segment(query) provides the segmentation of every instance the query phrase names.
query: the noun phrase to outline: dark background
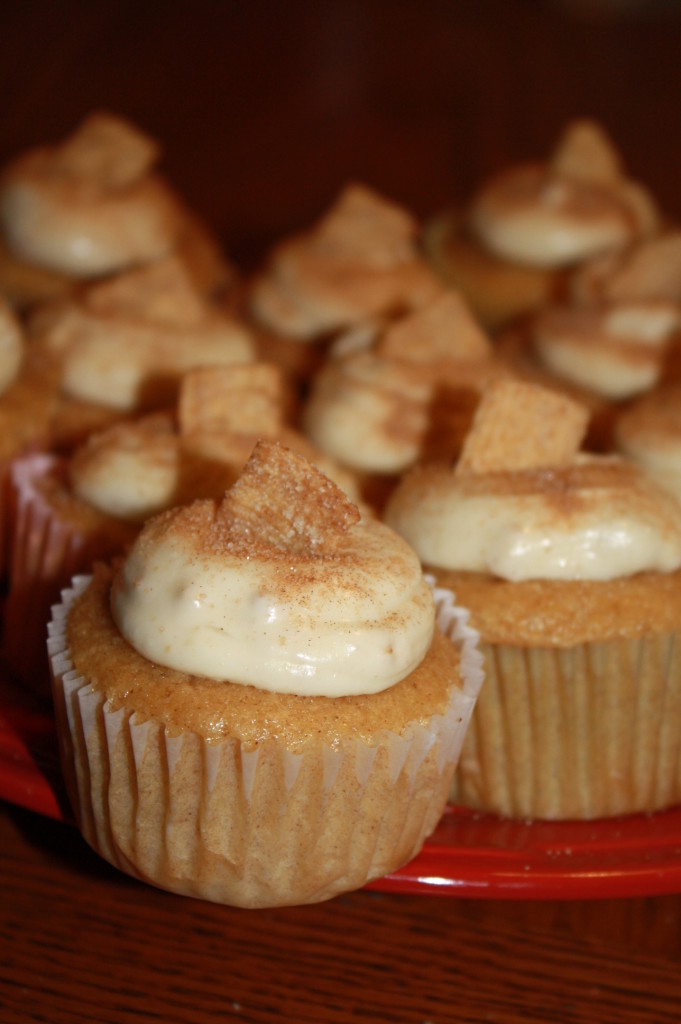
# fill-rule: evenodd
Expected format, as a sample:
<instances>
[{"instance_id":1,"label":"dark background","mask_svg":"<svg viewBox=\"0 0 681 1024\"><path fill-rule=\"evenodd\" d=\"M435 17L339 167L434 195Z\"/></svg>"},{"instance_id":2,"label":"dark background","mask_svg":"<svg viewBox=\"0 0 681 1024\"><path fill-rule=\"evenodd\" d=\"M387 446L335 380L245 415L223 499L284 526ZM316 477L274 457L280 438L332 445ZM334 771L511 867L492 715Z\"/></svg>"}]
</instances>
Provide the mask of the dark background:
<instances>
[{"instance_id":1,"label":"dark background","mask_svg":"<svg viewBox=\"0 0 681 1024\"><path fill-rule=\"evenodd\" d=\"M35 143L59 139L93 108L106 108L128 116L164 143L166 172L193 205L214 225L237 261L254 262L272 239L315 218L348 179L361 179L425 217L445 205L464 200L483 176L509 162L547 154L565 122L573 116L595 116L607 127L633 173L647 181L672 216L681 214L681 2L478 0L197 0L193 2L110 0L77 3L18 0L0 5L0 109L2 113L0 161Z\"/></svg>"}]
</instances>

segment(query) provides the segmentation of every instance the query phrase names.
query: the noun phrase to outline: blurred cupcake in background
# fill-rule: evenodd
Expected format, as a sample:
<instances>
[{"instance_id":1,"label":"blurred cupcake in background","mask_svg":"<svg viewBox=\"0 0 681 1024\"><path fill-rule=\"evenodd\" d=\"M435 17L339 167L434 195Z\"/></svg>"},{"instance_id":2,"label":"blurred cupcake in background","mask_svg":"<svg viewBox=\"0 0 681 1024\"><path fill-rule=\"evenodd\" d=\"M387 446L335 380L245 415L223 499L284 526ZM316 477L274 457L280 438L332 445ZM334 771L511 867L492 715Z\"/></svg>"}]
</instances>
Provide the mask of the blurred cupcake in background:
<instances>
[{"instance_id":1,"label":"blurred cupcake in background","mask_svg":"<svg viewBox=\"0 0 681 1024\"><path fill-rule=\"evenodd\" d=\"M198 289L207 294L220 293L234 274L214 237L156 169L162 152L158 143L125 119L106 112L96 112L85 118L67 138L55 144L39 146L14 158L0 174L0 292L20 308L29 307L68 292L75 283L105 277L175 254L183 262Z\"/></svg>"},{"instance_id":2,"label":"blurred cupcake in background","mask_svg":"<svg viewBox=\"0 0 681 1024\"><path fill-rule=\"evenodd\" d=\"M380 509L403 472L420 461L446 457L456 458L481 393L489 380L510 374L496 359L490 342L458 293L445 289L422 307L382 324L365 326L339 338L331 348L326 364L312 379L302 414L303 429L317 446L360 476L366 501Z\"/></svg>"},{"instance_id":3,"label":"blurred cupcake in background","mask_svg":"<svg viewBox=\"0 0 681 1024\"><path fill-rule=\"evenodd\" d=\"M184 264L175 255L91 285L77 297L41 308L31 319L31 346L53 364L60 380L58 405L53 418L52 448L65 451L82 441L90 432L111 422L176 403L180 377L191 368L203 365L229 365L251 361L255 355L254 337L247 327L197 290Z\"/></svg>"},{"instance_id":4,"label":"blurred cupcake in background","mask_svg":"<svg viewBox=\"0 0 681 1024\"><path fill-rule=\"evenodd\" d=\"M259 334L262 356L287 368L295 378L304 381L321 363L328 340L346 329L418 307L435 296L442 286L421 257L417 244L418 224L409 212L363 185L349 184L328 210L312 227L274 246L261 270L255 277L250 288L249 309L254 322L261 327Z\"/></svg>"},{"instance_id":5,"label":"blurred cupcake in background","mask_svg":"<svg viewBox=\"0 0 681 1024\"><path fill-rule=\"evenodd\" d=\"M565 275L585 260L626 247L634 241L654 235L660 227L660 215L650 191L627 175L619 155L598 123L583 119L568 123L548 161L524 163L509 168L485 182L463 211L443 211L425 226L424 245L429 261L446 283L462 291L485 326L495 330L553 299L565 289Z\"/></svg>"},{"instance_id":6,"label":"blurred cupcake in background","mask_svg":"<svg viewBox=\"0 0 681 1024\"><path fill-rule=\"evenodd\" d=\"M259 439L280 441L318 465L354 499L359 497L354 479L286 423L286 398L281 372L271 365L255 364L199 368L181 378L178 408L119 423L91 435L69 455L42 453L15 460L9 470L6 531L9 556L7 595L4 613L3 658L17 679L41 694L47 694L48 678L44 639L50 608L75 574L89 571L96 560L105 560L123 552L152 514L202 498L220 498L239 476Z\"/></svg>"},{"instance_id":7,"label":"blurred cupcake in background","mask_svg":"<svg viewBox=\"0 0 681 1024\"><path fill-rule=\"evenodd\" d=\"M672 493L681 503L681 383L675 382L660 387L643 396L623 411L616 421L614 429L614 440L617 450L636 463L659 485Z\"/></svg>"},{"instance_id":8,"label":"blurred cupcake in background","mask_svg":"<svg viewBox=\"0 0 681 1024\"><path fill-rule=\"evenodd\" d=\"M613 424L619 412L634 398L656 387L670 372L681 334L681 233L670 230L618 252L585 263L572 277L568 294L562 302L549 304L528 319L523 325L510 329L499 340L498 353L517 373L544 385L562 387L568 394L588 405L592 414L589 435L590 446L604 451L611 447Z\"/></svg>"}]
</instances>

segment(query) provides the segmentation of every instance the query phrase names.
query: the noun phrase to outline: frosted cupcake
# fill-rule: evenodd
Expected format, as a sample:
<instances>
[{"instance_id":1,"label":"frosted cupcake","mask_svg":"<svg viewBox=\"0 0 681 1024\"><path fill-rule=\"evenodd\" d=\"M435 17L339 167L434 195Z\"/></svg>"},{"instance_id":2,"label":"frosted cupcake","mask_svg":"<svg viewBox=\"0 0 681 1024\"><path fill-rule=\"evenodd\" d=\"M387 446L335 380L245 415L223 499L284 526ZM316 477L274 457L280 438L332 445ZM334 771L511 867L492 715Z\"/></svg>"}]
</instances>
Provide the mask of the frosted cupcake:
<instances>
[{"instance_id":1,"label":"frosted cupcake","mask_svg":"<svg viewBox=\"0 0 681 1024\"><path fill-rule=\"evenodd\" d=\"M660 486L671 492L681 503L681 384L669 383L640 398L618 417L614 430L614 438L616 449L637 464Z\"/></svg>"},{"instance_id":2,"label":"frosted cupcake","mask_svg":"<svg viewBox=\"0 0 681 1024\"><path fill-rule=\"evenodd\" d=\"M33 347L53 363L60 379L59 403L53 419L52 447L67 450L84 439L90 431L136 414L176 403L181 376L194 367L238 364L251 361L256 353L252 334L240 321L223 313L217 305L207 300L196 288L183 263L173 256L91 286L77 299L45 310L33 318Z\"/></svg>"},{"instance_id":3,"label":"frosted cupcake","mask_svg":"<svg viewBox=\"0 0 681 1024\"><path fill-rule=\"evenodd\" d=\"M519 164L485 182L463 215L447 211L435 217L425 230L425 247L432 264L447 283L462 290L483 322L493 330L548 302L563 290L565 273L587 259L624 248L636 240L654 234L659 226L659 213L648 191L628 177L612 144L599 125L586 119L569 123L548 161Z\"/></svg>"},{"instance_id":4,"label":"frosted cupcake","mask_svg":"<svg viewBox=\"0 0 681 1024\"><path fill-rule=\"evenodd\" d=\"M613 423L625 404L655 387L665 377L681 328L681 233L670 231L620 252L587 262L572 278L569 295L562 302L547 305L518 328L508 332L499 340L498 353L516 372L544 385L556 387L589 406L592 416L589 435L590 445L603 451L611 448Z\"/></svg>"},{"instance_id":5,"label":"frosted cupcake","mask_svg":"<svg viewBox=\"0 0 681 1024\"><path fill-rule=\"evenodd\" d=\"M401 474L420 461L447 456L456 457L479 397L488 381L509 372L495 360L492 345L459 295L445 289L438 296L415 311L369 330L366 326L338 339L324 367L312 380L302 416L304 430L319 448L359 475L368 501L380 508Z\"/></svg>"},{"instance_id":6,"label":"frosted cupcake","mask_svg":"<svg viewBox=\"0 0 681 1024\"><path fill-rule=\"evenodd\" d=\"M262 357L279 363L304 380L320 364L325 341L338 332L376 318L415 308L433 297L442 287L425 263L417 247L418 224L406 210L360 184L346 187L326 214L308 230L278 244L270 254L265 266L253 282L248 299L253 320L264 329L260 336Z\"/></svg>"},{"instance_id":7,"label":"frosted cupcake","mask_svg":"<svg viewBox=\"0 0 681 1024\"><path fill-rule=\"evenodd\" d=\"M276 368L259 363L229 367L208 367L191 371L181 381L177 413L165 412L118 424L93 434L68 457L45 453L18 459L10 466L7 526L9 557L9 581L4 613L3 657L18 679L38 692L47 693L49 684L43 639L50 608L76 573L89 571L96 560L105 560L123 551L134 540L145 521L158 512L202 498L220 498L237 479L260 438L282 441L317 465L355 499L358 495L353 478L285 423L282 377Z\"/></svg>"},{"instance_id":8,"label":"frosted cupcake","mask_svg":"<svg viewBox=\"0 0 681 1024\"><path fill-rule=\"evenodd\" d=\"M5 287L24 305L55 297L72 282L107 276L175 254L182 260L199 288L209 294L223 287L231 273L215 241L155 169L161 152L156 142L125 119L101 111L88 116L69 137L57 144L38 147L14 159L0 176L0 229L4 243Z\"/></svg>"},{"instance_id":9,"label":"frosted cupcake","mask_svg":"<svg viewBox=\"0 0 681 1024\"><path fill-rule=\"evenodd\" d=\"M324 476L287 450L265 443L258 447L243 474L221 503L203 502L159 516L147 524L125 562L113 571L100 568L92 581L78 581L55 616L50 635L55 702L66 781L80 827L89 843L115 866L162 888L215 901L251 907L315 902L362 885L414 856L444 807L466 725L481 679L471 651L460 652L436 627L433 596L413 552L385 526L367 519ZM457 614L443 607L440 622L450 630Z\"/></svg>"},{"instance_id":10,"label":"frosted cupcake","mask_svg":"<svg viewBox=\"0 0 681 1024\"><path fill-rule=\"evenodd\" d=\"M677 635L681 612L681 505L622 458L579 454L578 449L585 427L586 411L565 397L523 383L505 382L493 385L481 403L458 465L414 470L393 495L384 518L410 542L442 585L453 588L481 635L487 678L462 757L452 798L467 805L515 818L594 818L661 809L681 801L681 670Z\"/></svg>"},{"instance_id":11,"label":"frosted cupcake","mask_svg":"<svg viewBox=\"0 0 681 1024\"><path fill-rule=\"evenodd\" d=\"M37 450L49 443L51 418L56 397L56 381L48 364L27 346L23 327L8 304L0 298L0 576L4 585L7 560L8 537L9 472L12 460L29 451Z\"/></svg>"}]
</instances>

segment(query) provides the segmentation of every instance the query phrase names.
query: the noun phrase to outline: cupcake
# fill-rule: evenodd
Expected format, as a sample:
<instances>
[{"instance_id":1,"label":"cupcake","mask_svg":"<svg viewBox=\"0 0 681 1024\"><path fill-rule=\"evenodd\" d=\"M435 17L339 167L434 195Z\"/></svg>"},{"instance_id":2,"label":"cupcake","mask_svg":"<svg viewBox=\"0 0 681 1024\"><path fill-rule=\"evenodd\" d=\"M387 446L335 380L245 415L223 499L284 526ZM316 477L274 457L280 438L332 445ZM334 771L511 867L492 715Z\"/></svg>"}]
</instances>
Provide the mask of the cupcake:
<instances>
[{"instance_id":1,"label":"cupcake","mask_svg":"<svg viewBox=\"0 0 681 1024\"><path fill-rule=\"evenodd\" d=\"M458 293L445 289L435 298L416 310L370 329L364 327L340 338L332 348L325 366L313 377L302 414L303 429L317 446L359 475L366 500L380 509L402 473L418 462L439 457L456 457L483 387L492 378L509 373L495 358L490 342Z\"/></svg>"},{"instance_id":2,"label":"cupcake","mask_svg":"<svg viewBox=\"0 0 681 1024\"><path fill-rule=\"evenodd\" d=\"M311 228L277 244L250 286L249 312L260 329L261 356L288 368L295 378L304 380L322 363L325 343L341 331L387 315L416 308L439 292L440 284L428 268L417 247L418 224L406 210L364 186L354 184L346 187L332 206Z\"/></svg>"},{"instance_id":3,"label":"cupcake","mask_svg":"<svg viewBox=\"0 0 681 1024\"><path fill-rule=\"evenodd\" d=\"M24 329L10 306L0 297L0 577L4 588L8 554L9 476L12 460L28 452L39 450L49 443L52 416L56 399L57 385L49 363L27 345Z\"/></svg>"},{"instance_id":4,"label":"cupcake","mask_svg":"<svg viewBox=\"0 0 681 1024\"><path fill-rule=\"evenodd\" d=\"M182 377L177 412L164 411L115 425L92 434L67 457L45 452L15 460L9 470L7 528L9 557L7 597L4 612L3 657L19 681L44 695L49 692L48 667L42 640L51 607L74 574L89 571L96 560L109 559L130 545L147 519L161 511L200 498L219 498L236 481L259 438L279 440L312 461L354 498L359 498L353 477L315 449L309 441L284 422L284 396L281 375L276 367L256 363L232 366L199 368Z\"/></svg>"},{"instance_id":5,"label":"cupcake","mask_svg":"<svg viewBox=\"0 0 681 1024\"><path fill-rule=\"evenodd\" d=\"M183 263L173 255L156 262L89 286L75 299L40 311L32 319L32 346L54 364L60 382L59 402L52 421L52 448L66 451L84 439L90 432L118 420L175 403L182 374L195 367L205 365L229 365L251 361L256 353L252 333L234 317L226 315L217 304L210 302L196 288Z\"/></svg>"},{"instance_id":6,"label":"cupcake","mask_svg":"<svg viewBox=\"0 0 681 1024\"><path fill-rule=\"evenodd\" d=\"M500 337L498 355L517 374L542 384L560 389L590 408L589 445L597 450L609 450L613 445L612 430L617 417L630 401L656 387L670 372L670 364L681 332L681 232L669 231L619 252L590 261L573 275L569 293L560 303L551 303Z\"/></svg>"},{"instance_id":7,"label":"cupcake","mask_svg":"<svg viewBox=\"0 0 681 1024\"><path fill-rule=\"evenodd\" d=\"M259 907L315 902L362 885L410 859L436 824L446 801L463 736L481 679L474 651L460 650L436 625L436 601L409 546L376 520L362 519L356 507L322 474L285 449L265 442L257 447L242 476L221 502L202 501L151 519L123 563L112 569L98 567L93 579L76 581L55 613L49 636L56 714L67 789L85 839L104 857L129 874L171 891L232 905ZM438 615L450 633L459 615L446 600Z\"/></svg>"},{"instance_id":8,"label":"cupcake","mask_svg":"<svg viewBox=\"0 0 681 1024\"><path fill-rule=\"evenodd\" d=\"M69 137L56 144L37 147L13 159L0 175L0 231L3 241L5 275L0 288L26 306L69 292L71 283L103 277L155 261L174 252L183 262L199 288L209 294L223 289L231 273L217 243L156 170L161 151L156 141L122 118L99 111L87 117Z\"/></svg>"},{"instance_id":9,"label":"cupcake","mask_svg":"<svg viewBox=\"0 0 681 1024\"><path fill-rule=\"evenodd\" d=\"M643 396L633 403L618 417L614 429L614 441L616 449L639 466L660 486L671 492L681 503L681 383L671 382Z\"/></svg>"},{"instance_id":10,"label":"cupcake","mask_svg":"<svg viewBox=\"0 0 681 1024\"><path fill-rule=\"evenodd\" d=\"M462 290L485 325L494 330L543 305L563 290L565 273L593 256L624 248L636 240L653 234L659 227L659 213L649 192L626 175L616 150L598 123L579 119L568 125L548 161L519 164L493 177L481 187L463 214L444 210L425 227L424 246L431 263L447 284Z\"/></svg>"},{"instance_id":11,"label":"cupcake","mask_svg":"<svg viewBox=\"0 0 681 1024\"><path fill-rule=\"evenodd\" d=\"M681 661L677 654L681 603L681 506L670 494L655 486L639 468L617 456L586 455L578 450L586 425L586 410L565 397L525 383L506 381L493 384L482 400L457 465L414 469L394 493L385 512L385 521L405 537L442 586L452 587L480 634L487 678L467 739L451 797L467 806L519 819L585 819L655 811L681 801Z\"/></svg>"}]
</instances>

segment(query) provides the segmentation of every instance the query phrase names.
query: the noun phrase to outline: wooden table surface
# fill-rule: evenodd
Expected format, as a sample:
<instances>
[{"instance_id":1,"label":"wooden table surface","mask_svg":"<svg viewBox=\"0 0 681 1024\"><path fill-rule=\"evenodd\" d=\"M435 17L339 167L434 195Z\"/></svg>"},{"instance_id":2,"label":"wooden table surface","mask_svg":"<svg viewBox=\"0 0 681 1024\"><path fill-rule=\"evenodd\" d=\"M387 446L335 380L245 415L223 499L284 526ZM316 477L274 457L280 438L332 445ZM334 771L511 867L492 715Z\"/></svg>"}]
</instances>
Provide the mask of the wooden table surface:
<instances>
[{"instance_id":1,"label":"wooden table surface","mask_svg":"<svg viewBox=\"0 0 681 1024\"><path fill-rule=\"evenodd\" d=\"M0 163L29 145L60 138L90 109L105 108L126 115L164 142L166 171L191 204L214 225L234 259L248 269L280 234L311 221L348 179L364 180L422 216L466 197L483 175L513 160L546 154L567 118L587 114L602 120L634 173L649 184L671 216L681 215L681 12L677 3L557 2L410 0L266 0L149 4L121 0L75 3L22 2L4 5L0 34ZM206 904L156 891L115 872L89 851L74 828L10 805L0 805L0 1018L1 1024L159 1021L165 1024L229 1020L315 1022L608 1022L678 1022L681 1018L681 899L677 896L584 901L496 901L360 892L312 907L250 912Z\"/></svg>"}]
</instances>

